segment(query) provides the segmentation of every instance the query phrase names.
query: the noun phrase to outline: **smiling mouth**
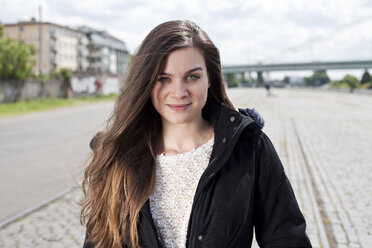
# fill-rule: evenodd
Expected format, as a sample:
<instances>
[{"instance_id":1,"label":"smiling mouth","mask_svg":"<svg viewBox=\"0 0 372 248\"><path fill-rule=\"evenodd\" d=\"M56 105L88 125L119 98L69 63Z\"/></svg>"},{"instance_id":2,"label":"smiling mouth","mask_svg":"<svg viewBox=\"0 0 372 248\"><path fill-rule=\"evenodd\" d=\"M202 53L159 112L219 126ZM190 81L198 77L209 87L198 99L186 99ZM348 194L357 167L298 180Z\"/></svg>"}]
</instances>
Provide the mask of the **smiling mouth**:
<instances>
[{"instance_id":1,"label":"smiling mouth","mask_svg":"<svg viewBox=\"0 0 372 248\"><path fill-rule=\"evenodd\" d=\"M187 104L167 104L168 107L173 110L178 111L182 111L187 109L191 104L191 103Z\"/></svg>"}]
</instances>

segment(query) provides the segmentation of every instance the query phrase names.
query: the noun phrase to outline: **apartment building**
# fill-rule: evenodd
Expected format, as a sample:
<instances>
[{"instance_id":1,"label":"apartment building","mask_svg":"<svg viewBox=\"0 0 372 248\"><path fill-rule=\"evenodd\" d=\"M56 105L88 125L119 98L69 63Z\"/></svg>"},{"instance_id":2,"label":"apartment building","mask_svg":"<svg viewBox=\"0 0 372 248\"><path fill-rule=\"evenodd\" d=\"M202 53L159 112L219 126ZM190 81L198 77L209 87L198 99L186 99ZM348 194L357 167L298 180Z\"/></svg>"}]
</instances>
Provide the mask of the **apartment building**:
<instances>
[{"instance_id":1,"label":"apartment building","mask_svg":"<svg viewBox=\"0 0 372 248\"><path fill-rule=\"evenodd\" d=\"M34 71L38 71L41 68L42 73L49 73L60 68L67 68L73 71L86 71L89 65L88 60L89 53L86 46L88 42L87 37L79 31L68 27L47 22L41 23L34 20L24 22L19 22L15 24L8 24L4 25L4 36L13 38L14 39L20 39L26 43L33 45L36 49L37 53L34 58L36 62Z\"/></svg>"},{"instance_id":2,"label":"apartment building","mask_svg":"<svg viewBox=\"0 0 372 248\"><path fill-rule=\"evenodd\" d=\"M124 73L129 61L129 53L124 42L116 38L104 31L99 31L86 27L76 29L48 22L40 23L34 20L24 22L19 22L15 24L8 24L4 25L4 36L16 39L20 39L26 43L32 45L36 48L37 52L34 58L36 62L34 69L35 73L41 67L42 73L49 73L57 70L61 68L67 68L75 72L111 73L115 75Z\"/></svg>"},{"instance_id":3,"label":"apartment building","mask_svg":"<svg viewBox=\"0 0 372 248\"><path fill-rule=\"evenodd\" d=\"M90 28L91 27L82 26L77 29L84 33L85 33L89 40L88 50L90 55L89 58L89 71L97 73L124 74L126 69L129 62L129 53L127 48L124 42L111 35L105 31L101 31Z\"/></svg>"}]
</instances>

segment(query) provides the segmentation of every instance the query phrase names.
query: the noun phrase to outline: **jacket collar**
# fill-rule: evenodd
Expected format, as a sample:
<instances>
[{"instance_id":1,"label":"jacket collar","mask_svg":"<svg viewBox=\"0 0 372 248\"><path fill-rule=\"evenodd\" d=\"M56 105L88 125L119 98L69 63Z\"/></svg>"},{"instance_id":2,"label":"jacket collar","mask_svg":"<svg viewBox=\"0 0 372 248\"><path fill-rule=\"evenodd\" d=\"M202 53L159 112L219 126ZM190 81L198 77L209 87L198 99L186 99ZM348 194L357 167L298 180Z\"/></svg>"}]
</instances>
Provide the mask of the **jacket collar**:
<instances>
[{"instance_id":1,"label":"jacket collar","mask_svg":"<svg viewBox=\"0 0 372 248\"><path fill-rule=\"evenodd\" d=\"M205 106L203 109L203 117L213 125L215 134L214 146L212 152L209 164L207 168L202 175L197 188L195 197L203 189L219 170L223 167L230 156L244 129L251 125L257 125L256 123L248 113L242 110L239 112L231 108L211 97L209 97Z\"/></svg>"}]
</instances>

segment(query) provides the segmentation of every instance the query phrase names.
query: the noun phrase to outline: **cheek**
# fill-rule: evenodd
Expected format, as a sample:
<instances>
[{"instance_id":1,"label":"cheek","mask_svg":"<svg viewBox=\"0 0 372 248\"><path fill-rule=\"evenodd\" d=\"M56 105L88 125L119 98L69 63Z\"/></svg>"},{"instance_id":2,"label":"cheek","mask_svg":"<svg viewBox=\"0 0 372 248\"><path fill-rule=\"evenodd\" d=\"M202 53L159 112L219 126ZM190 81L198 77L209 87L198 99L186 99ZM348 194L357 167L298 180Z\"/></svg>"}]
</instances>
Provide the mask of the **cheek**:
<instances>
[{"instance_id":1,"label":"cheek","mask_svg":"<svg viewBox=\"0 0 372 248\"><path fill-rule=\"evenodd\" d=\"M192 89L192 93L194 97L198 101L200 105L199 107L204 107L205 104L207 100L208 96L208 85L206 82L204 85L200 85Z\"/></svg>"}]
</instances>

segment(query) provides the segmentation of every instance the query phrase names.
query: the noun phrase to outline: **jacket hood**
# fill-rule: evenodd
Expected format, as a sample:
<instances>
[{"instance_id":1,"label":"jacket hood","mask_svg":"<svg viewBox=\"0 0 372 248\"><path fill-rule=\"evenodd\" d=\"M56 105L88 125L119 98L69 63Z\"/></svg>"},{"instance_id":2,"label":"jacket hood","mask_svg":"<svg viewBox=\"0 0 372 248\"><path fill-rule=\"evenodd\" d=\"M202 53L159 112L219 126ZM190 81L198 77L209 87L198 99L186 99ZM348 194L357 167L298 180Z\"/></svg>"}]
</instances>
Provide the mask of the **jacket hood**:
<instances>
[{"instance_id":1,"label":"jacket hood","mask_svg":"<svg viewBox=\"0 0 372 248\"><path fill-rule=\"evenodd\" d=\"M240 113L246 116L249 116L260 128L261 130L264 126L265 122L263 118L254 108L250 109L251 108L246 108L244 109L240 108L238 109Z\"/></svg>"}]
</instances>

